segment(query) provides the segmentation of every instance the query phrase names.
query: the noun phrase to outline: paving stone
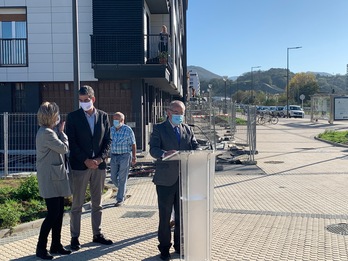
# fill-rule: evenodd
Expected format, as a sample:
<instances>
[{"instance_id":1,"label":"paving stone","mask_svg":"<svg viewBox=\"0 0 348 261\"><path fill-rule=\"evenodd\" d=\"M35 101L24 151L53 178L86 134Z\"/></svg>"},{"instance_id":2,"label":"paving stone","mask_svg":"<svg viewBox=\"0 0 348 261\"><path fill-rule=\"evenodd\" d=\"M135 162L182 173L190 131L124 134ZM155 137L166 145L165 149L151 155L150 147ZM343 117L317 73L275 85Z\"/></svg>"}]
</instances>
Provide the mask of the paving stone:
<instances>
[{"instance_id":1,"label":"paving stone","mask_svg":"<svg viewBox=\"0 0 348 261\"><path fill-rule=\"evenodd\" d=\"M218 261L265 260L269 261L290 260L348 260L347 236L333 233L327 230L327 226L348 222L348 193L347 148L337 147L315 140L314 136L328 128L327 124L320 125L320 122L314 126L305 119L281 119L277 125L257 126L257 149L259 153L255 157L257 165L240 166L236 165L224 165L224 170L216 172L214 184L214 207L213 211L211 260ZM144 260L148 261L159 260L157 246L157 236L158 216L156 191L151 177L131 177L128 183L128 192L131 196L121 208L113 207L114 198L105 198L104 203L102 232L115 243L110 246L104 246L93 243L90 221L90 212L86 211L82 216L82 227L80 239L82 249L64 257L56 257L63 260ZM14 236L0 239L0 260L36 260L34 255L39 228L18 232ZM67 247L70 242L69 215L64 220L62 232L62 243ZM171 247L172 260L180 260ZM341 122L338 127L347 128L348 124Z\"/></svg>"}]
</instances>

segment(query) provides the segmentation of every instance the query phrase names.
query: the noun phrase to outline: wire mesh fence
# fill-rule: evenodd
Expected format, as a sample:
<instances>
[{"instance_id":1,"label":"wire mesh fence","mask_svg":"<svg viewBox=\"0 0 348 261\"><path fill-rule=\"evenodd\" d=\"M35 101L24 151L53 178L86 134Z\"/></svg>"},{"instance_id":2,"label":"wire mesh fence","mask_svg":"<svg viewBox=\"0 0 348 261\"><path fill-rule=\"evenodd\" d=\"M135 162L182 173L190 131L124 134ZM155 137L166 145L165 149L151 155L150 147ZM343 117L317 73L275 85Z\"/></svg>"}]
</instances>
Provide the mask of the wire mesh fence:
<instances>
[{"instance_id":1,"label":"wire mesh fence","mask_svg":"<svg viewBox=\"0 0 348 261\"><path fill-rule=\"evenodd\" d=\"M249 148L250 153L248 159L253 161L253 156L256 150L256 123L255 119L256 115L254 107L248 107L241 111L234 103L229 104L226 114L222 114L221 106L208 102L189 102L187 105L186 122L195 126L195 133L201 145L218 150L225 149L226 141L231 141L235 144L244 146ZM5 112L0 114L0 176L6 176L10 174L29 174L36 171L36 150L35 139L38 128L37 115L34 113L9 113ZM139 114L133 114L131 115L126 115L126 123L135 130L137 130L137 143L143 142L143 150L147 151L153 123L146 124L144 128L142 126L144 121ZM66 114L60 114L62 122L66 120ZM112 117L113 113L109 113L110 124L112 124Z\"/></svg>"},{"instance_id":2,"label":"wire mesh fence","mask_svg":"<svg viewBox=\"0 0 348 261\"><path fill-rule=\"evenodd\" d=\"M212 147L217 150L227 149L226 144L230 146L242 146L248 148L248 161L254 161L254 157L256 149L256 106L248 106L241 108L233 102L226 104L226 113L224 114L220 103L215 103L209 100L207 101L192 101L187 104L186 121L199 129L199 131L195 130L195 133L201 144Z\"/></svg>"},{"instance_id":3,"label":"wire mesh fence","mask_svg":"<svg viewBox=\"0 0 348 261\"><path fill-rule=\"evenodd\" d=\"M39 128L37 120L37 113L9 113L5 112L0 114L0 177L10 175L21 174L28 174L36 172L36 134ZM152 129L152 124L147 124L145 128L141 128L142 121L139 113L134 113L131 115L125 115L126 119L125 118L126 123L135 131L137 131L137 143L147 144L149 140ZM108 113L110 124L113 124L113 113ZM61 121L66 121L67 114L60 114ZM139 138L142 134L143 139Z\"/></svg>"},{"instance_id":4,"label":"wire mesh fence","mask_svg":"<svg viewBox=\"0 0 348 261\"><path fill-rule=\"evenodd\" d=\"M36 155L35 146L35 137L38 127L36 114L20 113L11 114L4 112L6 113L0 114L0 137L1 135L0 144L0 176L9 174L7 173L20 172L30 172L35 170Z\"/></svg>"}]
</instances>

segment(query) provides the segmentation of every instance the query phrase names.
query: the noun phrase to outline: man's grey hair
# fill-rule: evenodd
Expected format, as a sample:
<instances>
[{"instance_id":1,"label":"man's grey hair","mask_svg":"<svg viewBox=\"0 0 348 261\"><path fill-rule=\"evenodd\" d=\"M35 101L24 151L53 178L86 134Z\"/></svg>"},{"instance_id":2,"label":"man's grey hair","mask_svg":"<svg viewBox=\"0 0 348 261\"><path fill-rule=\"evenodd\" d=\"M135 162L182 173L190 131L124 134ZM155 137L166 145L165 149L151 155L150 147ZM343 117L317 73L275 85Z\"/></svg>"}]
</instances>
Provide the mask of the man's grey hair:
<instances>
[{"instance_id":1,"label":"man's grey hair","mask_svg":"<svg viewBox=\"0 0 348 261\"><path fill-rule=\"evenodd\" d=\"M173 100L169 105L169 109L171 110L175 107L179 106L183 108L185 111L185 105L182 101L178 100Z\"/></svg>"},{"instance_id":2,"label":"man's grey hair","mask_svg":"<svg viewBox=\"0 0 348 261\"><path fill-rule=\"evenodd\" d=\"M117 112L113 114L116 115L120 116L121 120L125 120L125 118L124 114L120 112Z\"/></svg>"}]
</instances>

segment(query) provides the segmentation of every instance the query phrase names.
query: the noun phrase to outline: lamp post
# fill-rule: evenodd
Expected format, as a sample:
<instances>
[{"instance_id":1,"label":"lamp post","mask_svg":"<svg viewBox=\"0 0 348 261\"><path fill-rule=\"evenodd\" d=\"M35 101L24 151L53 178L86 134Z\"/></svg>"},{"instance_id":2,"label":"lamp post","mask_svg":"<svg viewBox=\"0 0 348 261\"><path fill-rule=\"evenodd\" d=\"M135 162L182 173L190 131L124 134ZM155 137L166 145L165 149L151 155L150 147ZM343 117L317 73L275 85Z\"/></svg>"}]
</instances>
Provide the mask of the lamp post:
<instances>
[{"instance_id":1,"label":"lamp post","mask_svg":"<svg viewBox=\"0 0 348 261\"><path fill-rule=\"evenodd\" d=\"M286 116L288 119L289 115L289 50L295 49L299 49L303 47L300 46L296 46L298 47L288 47L287 50L287 78L286 95L287 107L286 112L287 112Z\"/></svg>"},{"instance_id":2,"label":"lamp post","mask_svg":"<svg viewBox=\"0 0 348 261\"><path fill-rule=\"evenodd\" d=\"M226 85L228 77L229 76L223 76L224 86L225 84L224 88L225 86L225 91L224 95L225 93L224 104L224 108L223 113L226 114L227 112L227 91L226 87L227 89Z\"/></svg>"},{"instance_id":3,"label":"lamp post","mask_svg":"<svg viewBox=\"0 0 348 261\"><path fill-rule=\"evenodd\" d=\"M253 69L262 67L260 66L255 66L251 67L251 101L253 97L253 88L254 90L253 83Z\"/></svg>"},{"instance_id":4,"label":"lamp post","mask_svg":"<svg viewBox=\"0 0 348 261\"><path fill-rule=\"evenodd\" d=\"M79 107L79 101L78 92L80 88L80 75L79 54L79 35L78 14L78 0L72 0L72 21L73 41L73 70L74 86L73 90L74 104L74 110L77 110Z\"/></svg>"}]
</instances>

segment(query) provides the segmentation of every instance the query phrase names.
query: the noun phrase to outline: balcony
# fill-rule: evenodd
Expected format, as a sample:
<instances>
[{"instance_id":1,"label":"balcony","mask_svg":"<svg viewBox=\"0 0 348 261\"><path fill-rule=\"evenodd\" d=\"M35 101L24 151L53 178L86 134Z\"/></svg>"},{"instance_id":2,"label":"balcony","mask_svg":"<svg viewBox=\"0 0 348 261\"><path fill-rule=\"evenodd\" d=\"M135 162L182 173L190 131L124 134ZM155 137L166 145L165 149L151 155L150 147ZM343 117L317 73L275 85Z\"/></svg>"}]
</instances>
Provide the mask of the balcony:
<instances>
[{"instance_id":1,"label":"balcony","mask_svg":"<svg viewBox=\"0 0 348 261\"><path fill-rule=\"evenodd\" d=\"M113 80L135 78L142 78L151 85L168 85L171 80L171 70L172 72L173 61L170 54L172 50L170 43L168 43L167 52L159 52L159 34L141 35L130 35L125 34L121 35L91 35L91 59L96 78Z\"/></svg>"},{"instance_id":2,"label":"balcony","mask_svg":"<svg viewBox=\"0 0 348 261\"><path fill-rule=\"evenodd\" d=\"M27 57L28 52L27 39L19 38L21 39L17 38L10 39L0 38L0 67L14 67L21 66L26 67L28 64L28 55Z\"/></svg>"},{"instance_id":3,"label":"balcony","mask_svg":"<svg viewBox=\"0 0 348 261\"><path fill-rule=\"evenodd\" d=\"M152 15L153 14L169 14L169 5L170 5L168 0L146 0L147 5Z\"/></svg>"}]
</instances>

